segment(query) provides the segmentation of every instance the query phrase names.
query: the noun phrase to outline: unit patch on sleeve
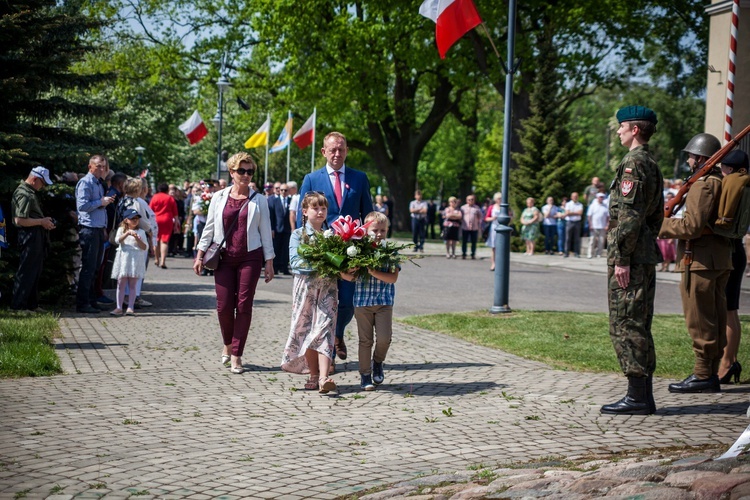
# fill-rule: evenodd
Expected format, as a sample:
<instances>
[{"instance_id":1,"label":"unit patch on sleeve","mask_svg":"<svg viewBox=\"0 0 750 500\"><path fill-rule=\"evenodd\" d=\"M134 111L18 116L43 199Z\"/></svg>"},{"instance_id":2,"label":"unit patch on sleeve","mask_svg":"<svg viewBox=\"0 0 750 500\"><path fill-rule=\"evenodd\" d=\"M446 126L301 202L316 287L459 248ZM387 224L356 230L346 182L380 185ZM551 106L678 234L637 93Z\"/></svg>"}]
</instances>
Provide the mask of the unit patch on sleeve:
<instances>
[{"instance_id":1,"label":"unit patch on sleeve","mask_svg":"<svg viewBox=\"0 0 750 500\"><path fill-rule=\"evenodd\" d=\"M623 180L621 183L621 189L622 195L626 197L630 194L633 189L635 183L631 180Z\"/></svg>"}]
</instances>

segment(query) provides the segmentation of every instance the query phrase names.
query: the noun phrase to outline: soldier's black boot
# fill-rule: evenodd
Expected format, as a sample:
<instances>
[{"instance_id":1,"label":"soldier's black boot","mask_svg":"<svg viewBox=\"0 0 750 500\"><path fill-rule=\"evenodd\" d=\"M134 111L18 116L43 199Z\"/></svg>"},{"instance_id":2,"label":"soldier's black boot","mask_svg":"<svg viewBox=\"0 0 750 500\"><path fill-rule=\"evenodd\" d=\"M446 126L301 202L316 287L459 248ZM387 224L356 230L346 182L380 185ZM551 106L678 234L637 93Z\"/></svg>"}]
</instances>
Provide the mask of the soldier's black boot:
<instances>
[{"instance_id":1,"label":"soldier's black boot","mask_svg":"<svg viewBox=\"0 0 750 500\"><path fill-rule=\"evenodd\" d=\"M600 410L601 414L610 414L617 415L621 414L628 415L648 415L654 413L655 409L655 402L654 405L654 410L652 411L649 399L648 386L648 377L628 377L628 391L625 397L614 403L602 406Z\"/></svg>"},{"instance_id":2,"label":"soldier's black boot","mask_svg":"<svg viewBox=\"0 0 750 500\"><path fill-rule=\"evenodd\" d=\"M647 378L647 395L649 406L650 414L656 413L656 406L653 394L653 374L650 374Z\"/></svg>"}]
</instances>

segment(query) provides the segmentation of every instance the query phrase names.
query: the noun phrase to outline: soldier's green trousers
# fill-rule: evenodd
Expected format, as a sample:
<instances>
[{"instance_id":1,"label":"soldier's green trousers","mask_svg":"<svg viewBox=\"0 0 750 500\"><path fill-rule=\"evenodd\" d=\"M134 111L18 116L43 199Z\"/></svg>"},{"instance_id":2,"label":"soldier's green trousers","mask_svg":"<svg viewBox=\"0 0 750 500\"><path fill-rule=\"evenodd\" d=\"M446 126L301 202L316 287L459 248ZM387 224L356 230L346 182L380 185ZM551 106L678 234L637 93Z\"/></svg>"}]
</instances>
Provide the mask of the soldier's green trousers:
<instances>
[{"instance_id":1,"label":"soldier's green trousers","mask_svg":"<svg viewBox=\"0 0 750 500\"><path fill-rule=\"evenodd\" d=\"M614 275L614 266L608 266L608 290L610 321L610 336L622 370L626 376L645 377L653 374L656 367L656 355L651 331L654 309L655 287L655 265L637 265L630 266L630 284L624 289L618 285Z\"/></svg>"}]
</instances>

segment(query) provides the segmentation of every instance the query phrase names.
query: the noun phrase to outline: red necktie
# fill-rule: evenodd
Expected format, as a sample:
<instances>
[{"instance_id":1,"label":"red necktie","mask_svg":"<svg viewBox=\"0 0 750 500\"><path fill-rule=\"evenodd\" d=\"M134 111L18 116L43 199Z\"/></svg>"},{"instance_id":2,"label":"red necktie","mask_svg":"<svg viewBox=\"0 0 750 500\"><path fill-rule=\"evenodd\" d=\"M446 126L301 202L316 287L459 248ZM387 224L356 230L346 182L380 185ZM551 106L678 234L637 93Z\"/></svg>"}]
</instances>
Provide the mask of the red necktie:
<instances>
[{"instance_id":1,"label":"red necktie","mask_svg":"<svg viewBox=\"0 0 750 500\"><path fill-rule=\"evenodd\" d=\"M338 171L334 171L336 178L334 188L334 192L338 207L340 208L342 205L342 192L341 188L340 177L341 173Z\"/></svg>"}]
</instances>

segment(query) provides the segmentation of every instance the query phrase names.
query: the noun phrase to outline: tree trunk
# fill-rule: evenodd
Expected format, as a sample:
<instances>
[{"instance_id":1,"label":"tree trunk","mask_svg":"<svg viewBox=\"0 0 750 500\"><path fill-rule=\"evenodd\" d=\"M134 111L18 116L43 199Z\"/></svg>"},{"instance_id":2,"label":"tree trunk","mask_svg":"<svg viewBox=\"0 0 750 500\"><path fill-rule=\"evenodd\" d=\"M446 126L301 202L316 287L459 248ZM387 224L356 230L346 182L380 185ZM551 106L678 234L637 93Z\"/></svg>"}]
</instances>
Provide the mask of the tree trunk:
<instances>
[{"instance_id":1,"label":"tree trunk","mask_svg":"<svg viewBox=\"0 0 750 500\"><path fill-rule=\"evenodd\" d=\"M400 153L392 160L382 142L376 139L366 150L374 160L379 171L385 176L388 186L390 199L394 202L394 211L393 216L394 230L403 231L410 231L410 219L408 207L416 187L418 155L414 155L412 141L405 140L399 145Z\"/></svg>"}]
</instances>

